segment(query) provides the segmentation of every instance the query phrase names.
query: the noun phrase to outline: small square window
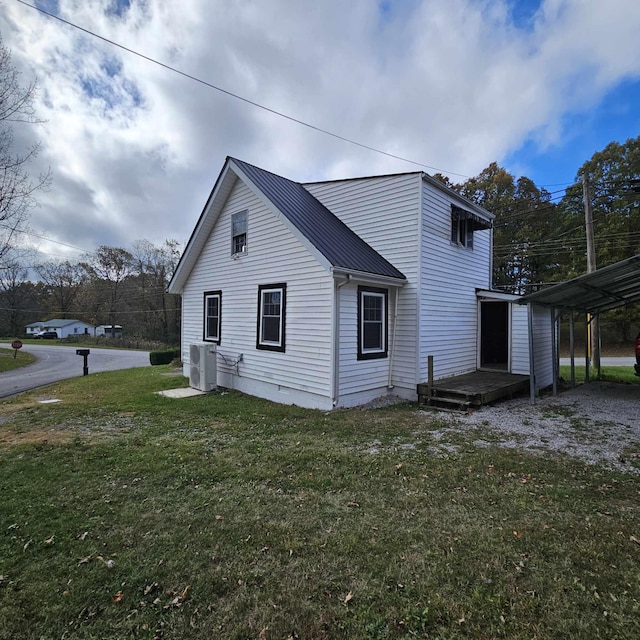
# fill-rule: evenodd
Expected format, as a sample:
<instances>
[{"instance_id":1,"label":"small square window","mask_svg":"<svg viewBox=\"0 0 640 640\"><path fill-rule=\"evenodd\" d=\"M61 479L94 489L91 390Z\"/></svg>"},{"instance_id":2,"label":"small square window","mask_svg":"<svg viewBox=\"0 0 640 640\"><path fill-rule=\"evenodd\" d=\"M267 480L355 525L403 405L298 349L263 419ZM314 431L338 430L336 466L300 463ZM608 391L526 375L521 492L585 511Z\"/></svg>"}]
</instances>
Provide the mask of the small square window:
<instances>
[{"instance_id":1,"label":"small square window","mask_svg":"<svg viewBox=\"0 0 640 640\"><path fill-rule=\"evenodd\" d=\"M232 255L237 255L246 253L247 249L247 211L243 211L232 215Z\"/></svg>"},{"instance_id":2,"label":"small square window","mask_svg":"<svg viewBox=\"0 0 640 640\"><path fill-rule=\"evenodd\" d=\"M204 325L203 340L220 344L221 330L221 291L212 291L204 293Z\"/></svg>"},{"instance_id":3,"label":"small square window","mask_svg":"<svg viewBox=\"0 0 640 640\"><path fill-rule=\"evenodd\" d=\"M258 307L257 348L285 352L285 321L286 299L286 284L263 285L259 286Z\"/></svg>"},{"instance_id":4,"label":"small square window","mask_svg":"<svg viewBox=\"0 0 640 640\"><path fill-rule=\"evenodd\" d=\"M388 290L383 288L363 287L358 287L358 360L364 359L383 358L387 356L387 339L388 335L387 322Z\"/></svg>"}]
</instances>

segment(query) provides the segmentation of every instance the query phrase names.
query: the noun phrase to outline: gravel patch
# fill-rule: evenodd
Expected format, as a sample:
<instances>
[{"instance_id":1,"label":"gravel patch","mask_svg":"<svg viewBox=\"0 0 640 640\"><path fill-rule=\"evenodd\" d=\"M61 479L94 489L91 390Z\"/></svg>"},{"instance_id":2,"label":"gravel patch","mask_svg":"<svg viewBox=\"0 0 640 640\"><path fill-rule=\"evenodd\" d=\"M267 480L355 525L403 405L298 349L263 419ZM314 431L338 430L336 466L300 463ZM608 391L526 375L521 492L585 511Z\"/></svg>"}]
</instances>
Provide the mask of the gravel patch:
<instances>
[{"instance_id":1,"label":"gravel patch","mask_svg":"<svg viewBox=\"0 0 640 640\"><path fill-rule=\"evenodd\" d=\"M449 425L431 432L433 449L437 453L452 452L451 439L459 441L461 436L477 446L498 446L542 454L546 452L562 452L591 464L602 464L607 467L635 473L640 472L640 386L601 382L593 382L554 396L539 398L534 406L527 397L521 397L483 408L469 415L438 413L438 421Z\"/></svg>"}]
</instances>

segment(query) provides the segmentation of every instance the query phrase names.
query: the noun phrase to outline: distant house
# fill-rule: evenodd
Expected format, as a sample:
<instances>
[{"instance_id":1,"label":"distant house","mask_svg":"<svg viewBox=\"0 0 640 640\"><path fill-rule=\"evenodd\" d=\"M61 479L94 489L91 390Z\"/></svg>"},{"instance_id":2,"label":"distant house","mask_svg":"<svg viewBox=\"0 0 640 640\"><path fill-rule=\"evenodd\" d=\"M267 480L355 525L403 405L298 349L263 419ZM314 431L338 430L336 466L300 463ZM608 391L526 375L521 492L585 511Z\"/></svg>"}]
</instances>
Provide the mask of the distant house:
<instances>
[{"instance_id":1,"label":"distant house","mask_svg":"<svg viewBox=\"0 0 640 640\"><path fill-rule=\"evenodd\" d=\"M191 344L206 343L215 348L217 384L280 402L325 409L358 405L388 393L417 400L417 385L428 380L428 359L432 355L434 380L483 369L531 376L537 391L553 382L552 319L543 307L517 305L518 297L492 290L492 214L422 172L300 184L241 161L228 157L169 284L169 293L182 295L182 355L184 375L190 376Z\"/></svg>"},{"instance_id":2,"label":"distant house","mask_svg":"<svg viewBox=\"0 0 640 640\"><path fill-rule=\"evenodd\" d=\"M26 326L25 331L28 337L43 331L55 331L59 338L65 338L76 335L93 335L94 331L94 326L76 319L53 319L45 321L37 322Z\"/></svg>"},{"instance_id":3,"label":"distant house","mask_svg":"<svg viewBox=\"0 0 640 640\"><path fill-rule=\"evenodd\" d=\"M113 338L122 338L123 327L120 325L98 325L95 330L95 336L103 336Z\"/></svg>"},{"instance_id":4,"label":"distant house","mask_svg":"<svg viewBox=\"0 0 640 640\"><path fill-rule=\"evenodd\" d=\"M37 321L26 325L25 329L25 333L27 337L32 336L44 330L44 321Z\"/></svg>"}]
</instances>

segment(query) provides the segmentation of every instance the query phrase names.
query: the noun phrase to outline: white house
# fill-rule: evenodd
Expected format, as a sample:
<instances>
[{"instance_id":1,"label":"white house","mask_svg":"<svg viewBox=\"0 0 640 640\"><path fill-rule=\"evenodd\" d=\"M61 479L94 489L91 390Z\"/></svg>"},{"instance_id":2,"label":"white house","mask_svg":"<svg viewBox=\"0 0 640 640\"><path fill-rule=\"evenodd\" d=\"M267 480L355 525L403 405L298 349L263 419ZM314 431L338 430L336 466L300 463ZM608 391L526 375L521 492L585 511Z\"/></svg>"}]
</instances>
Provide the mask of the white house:
<instances>
[{"instance_id":1,"label":"white house","mask_svg":"<svg viewBox=\"0 0 640 640\"><path fill-rule=\"evenodd\" d=\"M39 321L26 326L26 335L34 335L42 331L56 331L58 338L65 338L76 335L93 335L94 326L76 319L52 319L45 321Z\"/></svg>"},{"instance_id":2,"label":"white house","mask_svg":"<svg viewBox=\"0 0 640 640\"><path fill-rule=\"evenodd\" d=\"M44 321L37 321L26 325L25 329L25 333L27 337L33 336L43 331Z\"/></svg>"},{"instance_id":3,"label":"white house","mask_svg":"<svg viewBox=\"0 0 640 640\"><path fill-rule=\"evenodd\" d=\"M115 324L117 325L98 325L95 329L95 336L103 336L113 338L122 338L123 326Z\"/></svg>"},{"instance_id":4,"label":"white house","mask_svg":"<svg viewBox=\"0 0 640 640\"><path fill-rule=\"evenodd\" d=\"M429 356L433 356L435 380L483 368L530 375L529 323L533 325L536 390L551 385L553 373L551 353L552 330L549 312L515 304L517 297L491 291L492 215L422 172L300 184L228 157L170 282L169 293L182 294L182 355L185 376L190 372L190 344L204 342L216 346L217 384L281 402L325 409L358 405L389 392L416 400L416 384L427 381Z\"/></svg>"}]
</instances>

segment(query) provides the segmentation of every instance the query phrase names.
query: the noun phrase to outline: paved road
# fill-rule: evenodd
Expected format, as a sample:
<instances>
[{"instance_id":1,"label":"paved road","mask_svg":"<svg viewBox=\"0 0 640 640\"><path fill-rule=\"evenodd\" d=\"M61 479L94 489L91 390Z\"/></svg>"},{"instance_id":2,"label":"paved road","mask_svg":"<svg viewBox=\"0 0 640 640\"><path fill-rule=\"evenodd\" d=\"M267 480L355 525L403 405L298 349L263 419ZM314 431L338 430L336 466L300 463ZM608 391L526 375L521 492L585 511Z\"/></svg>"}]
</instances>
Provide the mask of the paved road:
<instances>
[{"instance_id":1,"label":"paved road","mask_svg":"<svg viewBox=\"0 0 640 640\"><path fill-rule=\"evenodd\" d=\"M82 376L83 372L83 357L76 355L76 347L40 344L36 345L24 345L22 349L37 356L37 361L33 364L0 374L0 398L16 395L25 391L66 379ZM90 354L88 360L89 374L93 373L145 366L149 365L149 352L112 349L90 348ZM0 346L10 348L10 342Z\"/></svg>"}]
</instances>

